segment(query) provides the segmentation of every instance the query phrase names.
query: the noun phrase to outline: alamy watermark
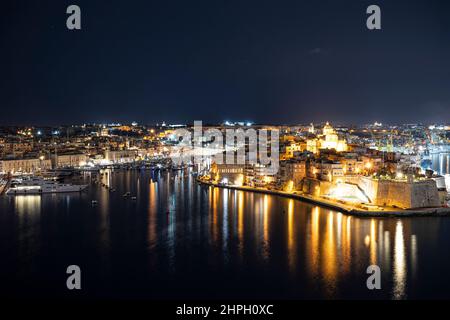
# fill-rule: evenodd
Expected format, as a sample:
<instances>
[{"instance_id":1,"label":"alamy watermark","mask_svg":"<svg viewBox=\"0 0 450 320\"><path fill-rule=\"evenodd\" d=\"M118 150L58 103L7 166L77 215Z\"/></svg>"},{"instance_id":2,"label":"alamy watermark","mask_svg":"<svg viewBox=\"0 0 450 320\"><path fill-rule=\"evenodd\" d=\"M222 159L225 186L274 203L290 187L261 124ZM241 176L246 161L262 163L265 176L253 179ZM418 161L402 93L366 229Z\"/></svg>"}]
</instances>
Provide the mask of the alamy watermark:
<instances>
[{"instance_id":1,"label":"alamy watermark","mask_svg":"<svg viewBox=\"0 0 450 320\"><path fill-rule=\"evenodd\" d=\"M381 270L379 266L377 265L371 265L366 269L366 273L370 275L366 281L366 285L369 290L373 290L375 289L380 290L381 288Z\"/></svg>"},{"instance_id":2,"label":"alamy watermark","mask_svg":"<svg viewBox=\"0 0 450 320\"><path fill-rule=\"evenodd\" d=\"M266 174L273 175L277 173L279 168L279 130L262 128L258 129L252 128L210 128L203 130L202 121L194 121L193 129L179 128L173 134L176 143L172 149L170 156L173 162L177 165L188 163L197 164L204 164L206 160L217 164L258 165L264 167Z\"/></svg>"},{"instance_id":3,"label":"alamy watermark","mask_svg":"<svg viewBox=\"0 0 450 320\"><path fill-rule=\"evenodd\" d=\"M69 5L66 10L66 14L70 14L67 19L66 22L66 27L70 30L80 30L81 28L81 10L79 6L77 5Z\"/></svg>"},{"instance_id":4,"label":"alamy watermark","mask_svg":"<svg viewBox=\"0 0 450 320\"><path fill-rule=\"evenodd\" d=\"M366 25L369 30L381 30L381 10L379 6L377 5L371 5L367 7L366 13L371 15L367 18Z\"/></svg>"},{"instance_id":5,"label":"alamy watermark","mask_svg":"<svg viewBox=\"0 0 450 320\"><path fill-rule=\"evenodd\" d=\"M81 288L81 270L79 266L77 265L71 265L67 267L66 272L66 273L70 275L67 279L66 281L66 285L69 290L73 290L75 289L80 290Z\"/></svg>"},{"instance_id":6,"label":"alamy watermark","mask_svg":"<svg viewBox=\"0 0 450 320\"><path fill-rule=\"evenodd\" d=\"M66 10L66 14L71 14L67 18L66 23L66 27L70 30L81 30L81 8L77 5L72 4L68 6ZM369 16L367 18L366 23L366 27L370 30L381 30L381 8L377 5L371 5L367 7L366 12Z\"/></svg>"}]
</instances>

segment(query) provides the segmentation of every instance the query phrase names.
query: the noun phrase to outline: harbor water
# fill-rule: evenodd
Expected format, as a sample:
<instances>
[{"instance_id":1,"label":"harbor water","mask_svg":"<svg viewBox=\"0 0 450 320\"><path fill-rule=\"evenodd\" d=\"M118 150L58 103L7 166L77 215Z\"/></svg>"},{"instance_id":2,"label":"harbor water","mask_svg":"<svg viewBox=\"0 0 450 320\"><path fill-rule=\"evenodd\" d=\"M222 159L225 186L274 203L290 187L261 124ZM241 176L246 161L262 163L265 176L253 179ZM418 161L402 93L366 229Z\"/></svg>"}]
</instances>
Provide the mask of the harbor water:
<instances>
[{"instance_id":1,"label":"harbor water","mask_svg":"<svg viewBox=\"0 0 450 320\"><path fill-rule=\"evenodd\" d=\"M86 174L71 182L89 184L88 189L82 193L9 196L0 196L0 269L1 295L10 298L66 298L93 299L113 298L172 299L201 298L378 299L450 298L450 254L450 218L442 217L414 218L366 218L354 217L299 201L276 196L199 185L188 171L167 172L107 170L100 177L93 173ZM81 269L82 290L72 291L66 289L66 270L69 265L78 265ZM381 290L368 290L366 282L369 275L366 271L370 265L379 265L381 272Z\"/></svg>"}]
</instances>

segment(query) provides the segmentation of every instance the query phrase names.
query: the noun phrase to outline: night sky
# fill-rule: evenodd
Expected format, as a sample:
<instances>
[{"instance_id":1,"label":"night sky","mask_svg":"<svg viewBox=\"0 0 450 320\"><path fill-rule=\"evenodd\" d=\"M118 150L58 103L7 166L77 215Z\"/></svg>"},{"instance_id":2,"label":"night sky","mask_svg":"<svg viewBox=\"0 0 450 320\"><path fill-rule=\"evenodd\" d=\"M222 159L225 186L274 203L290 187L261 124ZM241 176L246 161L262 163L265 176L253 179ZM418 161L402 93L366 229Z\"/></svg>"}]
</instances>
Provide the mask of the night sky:
<instances>
[{"instance_id":1,"label":"night sky","mask_svg":"<svg viewBox=\"0 0 450 320\"><path fill-rule=\"evenodd\" d=\"M194 119L209 122L250 120L260 123L285 123L290 124L329 121L344 124L380 121L387 123L435 122L450 123L450 1L411 0L371 1L352 0L312 1L232 1L228 0L188 1L123 0L119 1L3 0L0 9L0 124L70 124L88 122L137 122L150 124L165 121L169 123L192 123ZM366 7L371 4L379 4L382 12L382 31L369 31L366 27ZM82 31L71 31L66 28L66 7L71 4L80 5L82 14Z\"/></svg>"}]
</instances>

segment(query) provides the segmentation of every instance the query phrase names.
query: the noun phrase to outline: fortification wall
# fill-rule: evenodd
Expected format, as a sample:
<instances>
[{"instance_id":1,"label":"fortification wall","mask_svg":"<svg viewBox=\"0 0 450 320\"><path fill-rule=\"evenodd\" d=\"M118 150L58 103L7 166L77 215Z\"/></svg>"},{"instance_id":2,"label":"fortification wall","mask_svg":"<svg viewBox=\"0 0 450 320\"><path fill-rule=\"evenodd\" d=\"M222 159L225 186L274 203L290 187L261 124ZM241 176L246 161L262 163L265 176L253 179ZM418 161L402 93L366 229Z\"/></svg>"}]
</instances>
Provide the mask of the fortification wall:
<instances>
[{"instance_id":1,"label":"fortification wall","mask_svg":"<svg viewBox=\"0 0 450 320\"><path fill-rule=\"evenodd\" d=\"M383 206L393 206L405 209L413 208L432 207L440 206L440 203L438 191L436 184L433 180L418 181L410 183L411 182L388 180L379 180L366 177L360 177L360 181L358 185L362 188L372 201L375 204Z\"/></svg>"},{"instance_id":2,"label":"fortification wall","mask_svg":"<svg viewBox=\"0 0 450 320\"><path fill-rule=\"evenodd\" d=\"M358 179L353 178L350 183L355 183L363 190L365 194L370 200L372 204L383 206L391 206L406 209L418 208L435 207L441 206L441 201L435 181L429 180L411 182L390 180L380 180L369 177L359 176ZM302 191L308 194L317 196L329 194L334 185L327 181L322 181L310 178L304 178L302 184ZM360 196L361 191L355 187L353 188L347 185L341 185L346 188L348 194L354 193L356 195Z\"/></svg>"}]
</instances>

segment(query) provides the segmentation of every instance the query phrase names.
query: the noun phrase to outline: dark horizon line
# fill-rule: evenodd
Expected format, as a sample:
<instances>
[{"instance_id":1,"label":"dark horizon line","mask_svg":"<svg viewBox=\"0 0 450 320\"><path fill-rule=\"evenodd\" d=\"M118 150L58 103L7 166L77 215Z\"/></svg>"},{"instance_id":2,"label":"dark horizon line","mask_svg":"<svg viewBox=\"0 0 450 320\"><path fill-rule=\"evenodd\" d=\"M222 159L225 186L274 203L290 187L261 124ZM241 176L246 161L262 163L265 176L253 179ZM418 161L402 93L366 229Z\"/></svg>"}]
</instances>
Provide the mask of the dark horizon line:
<instances>
[{"instance_id":1,"label":"dark horizon line","mask_svg":"<svg viewBox=\"0 0 450 320\"><path fill-rule=\"evenodd\" d=\"M354 126L362 126L375 124L375 122L380 123L384 126L397 126L410 125L431 126L429 125L447 126L449 122L410 122L400 123L390 122L390 123L381 121L381 122L376 121L363 123L343 123L340 121L327 120L319 121L308 121L304 123L267 123L261 122L261 123L249 121L248 120L244 121L239 120L237 121L229 121L232 123L244 122L243 123L251 122L253 126L307 126L311 124L324 124L328 122L334 126L345 126L349 127ZM109 121L105 122L95 121L66 124L68 123L50 124L27 123L15 124L8 124L0 123L0 127L36 127L65 127L87 125L108 125L113 124L130 125L134 122L136 122L138 126L160 126L164 122L167 127L175 125L181 125L189 127L194 125L194 121L188 122L170 122L162 120L152 123L141 123L137 121ZM224 125L226 120L219 123L207 122L200 120L194 120L197 121L202 121L202 126L217 126Z\"/></svg>"}]
</instances>

